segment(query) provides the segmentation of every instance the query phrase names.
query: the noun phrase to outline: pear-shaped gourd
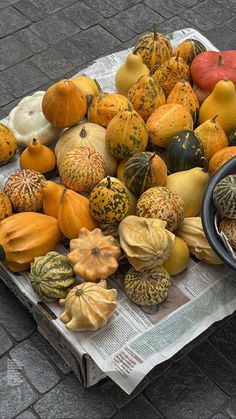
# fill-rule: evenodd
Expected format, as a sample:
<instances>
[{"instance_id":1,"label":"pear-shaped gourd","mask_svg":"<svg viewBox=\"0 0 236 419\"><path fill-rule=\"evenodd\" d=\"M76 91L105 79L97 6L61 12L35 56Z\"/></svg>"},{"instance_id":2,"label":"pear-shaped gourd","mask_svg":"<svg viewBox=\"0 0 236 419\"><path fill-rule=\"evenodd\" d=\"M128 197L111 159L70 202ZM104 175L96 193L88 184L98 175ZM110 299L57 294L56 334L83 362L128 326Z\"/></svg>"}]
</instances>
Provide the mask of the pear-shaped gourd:
<instances>
[{"instance_id":1,"label":"pear-shaped gourd","mask_svg":"<svg viewBox=\"0 0 236 419\"><path fill-rule=\"evenodd\" d=\"M56 157L53 151L48 147L42 144L36 139L34 138L25 150L21 153L20 158L20 169L29 169L37 171L41 173L46 173L54 169L56 164Z\"/></svg>"},{"instance_id":2,"label":"pear-shaped gourd","mask_svg":"<svg viewBox=\"0 0 236 419\"><path fill-rule=\"evenodd\" d=\"M118 70L115 77L115 85L118 92L124 95L127 95L130 88L141 76L149 74L149 70L147 66L143 64L141 56L135 53L129 53L126 61Z\"/></svg>"},{"instance_id":3,"label":"pear-shaped gourd","mask_svg":"<svg viewBox=\"0 0 236 419\"><path fill-rule=\"evenodd\" d=\"M218 115L216 119L220 124L224 130L227 135L236 128L236 93L234 84L229 80L220 80L215 86L214 90L212 92L206 99L203 103L200 108L199 117L200 125L207 120L212 118L216 115Z\"/></svg>"},{"instance_id":4,"label":"pear-shaped gourd","mask_svg":"<svg viewBox=\"0 0 236 419\"><path fill-rule=\"evenodd\" d=\"M202 144L203 148L204 155L207 160L210 160L213 155L218 151L228 146L228 140L226 135L223 129L219 123L216 119L217 115L214 118L207 120L198 126L194 131L194 132L198 137Z\"/></svg>"},{"instance_id":5,"label":"pear-shaped gourd","mask_svg":"<svg viewBox=\"0 0 236 419\"><path fill-rule=\"evenodd\" d=\"M209 180L209 174L203 169L199 167L195 167L191 169L178 172L172 174L167 177L166 187L177 193L184 201L184 217L191 217L196 216L200 213L203 196Z\"/></svg>"}]
</instances>

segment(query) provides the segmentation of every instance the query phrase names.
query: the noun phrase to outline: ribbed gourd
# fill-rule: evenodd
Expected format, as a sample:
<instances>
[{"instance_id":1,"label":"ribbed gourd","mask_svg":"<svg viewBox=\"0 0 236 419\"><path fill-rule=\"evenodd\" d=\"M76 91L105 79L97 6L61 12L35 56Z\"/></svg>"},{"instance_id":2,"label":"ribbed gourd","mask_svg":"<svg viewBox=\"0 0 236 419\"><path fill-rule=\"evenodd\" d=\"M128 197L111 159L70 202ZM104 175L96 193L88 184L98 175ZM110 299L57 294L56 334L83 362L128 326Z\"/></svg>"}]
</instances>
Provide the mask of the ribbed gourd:
<instances>
[{"instance_id":1,"label":"ribbed gourd","mask_svg":"<svg viewBox=\"0 0 236 419\"><path fill-rule=\"evenodd\" d=\"M88 122L95 123L102 126L106 128L109 123L116 114L123 110L127 109L128 105L128 101L125 96L118 93L109 93L101 91L99 94L94 97L88 111Z\"/></svg>"},{"instance_id":2,"label":"ribbed gourd","mask_svg":"<svg viewBox=\"0 0 236 419\"><path fill-rule=\"evenodd\" d=\"M208 169L210 176L212 176L219 170L222 165L232 158L236 156L236 146L230 146L223 148L216 152L210 159Z\"/></svg>"},{"instance_id":3,"label":"ribbed gourd","mask_svg":"<svg viewBox=\"0 0 236 419\"><path fill-rule=\"evenodd\" d=\"M219 123L216 119L217 115L214 118L207 120L197 127L194 132L198 137L202 143L204 155L207 160L210 160L213 155L218 151L228 146L228 140L226 135L223 129Z\"/></svg>"},{"instance_id":4,"label":"ribbed gourd","mask_svg":"<svg viewBox=\"0 0 236 419\"><path fill-rule=\"evenodd\" d=\"M214 204L216 208L220 213L222 218L236 219L236 175L229 175L220 180L220 181L215 187L213 194L213 198Z\"/></svg>"},{"instance_id":5,"label":"ribbed gourd","mask_svg":"<svg viewBox=\"0 0 236 419\"><path fill-rule=\"evenodd\" d=\"M193 119L194 124L197 121L199 113L199 102L195 93L192 88L191 84L187 81L183 79L182 79L178 81L175 85L167 98L166 103L176 103L184 106L190 113Z\"/></svg>"},{"instance_id":6,"label":"ribbed gourd","mask_svg":"<svg viewBox=\"0 0 236 419\"><path fill-rule=\"evenodd\" d=\"M158 80L167 98L168 96L175 85L178 81L184 78L186 81L190 82L190 70L188 65L179 55L173 56L158 67L154 73L154 75Z\"/></svg>"},{"instance_id":7,"label":"ribbed gourd","mask_svg":"<svg viewBox=\"0 0 236 419\"><path fill-rule=\"evenodd\" d=\"M188 65L191 65L192 62L195 57L206 50L206 47L199 41L195 39L186 39L179 44L174 51L175 55L179 54L179 56L185 60Z\"/></svg>"},{"instance_id":8,"label":"ribbed gourd","mask_svg":"<svg viewBox=\"0 0 236 419\"><path fill-rule=\"evenodd\" d=\"M54 251L49 252L44 256L40 256L35 258L31 265L29 276L29 279L32 287L37 294L42 297L43 300L47 302L53 302L61 298L65 298L68 292L68 288L74 284L75 280L75 275L73 269L67 261L67 257Z\"/></svg>"}]
</instances>

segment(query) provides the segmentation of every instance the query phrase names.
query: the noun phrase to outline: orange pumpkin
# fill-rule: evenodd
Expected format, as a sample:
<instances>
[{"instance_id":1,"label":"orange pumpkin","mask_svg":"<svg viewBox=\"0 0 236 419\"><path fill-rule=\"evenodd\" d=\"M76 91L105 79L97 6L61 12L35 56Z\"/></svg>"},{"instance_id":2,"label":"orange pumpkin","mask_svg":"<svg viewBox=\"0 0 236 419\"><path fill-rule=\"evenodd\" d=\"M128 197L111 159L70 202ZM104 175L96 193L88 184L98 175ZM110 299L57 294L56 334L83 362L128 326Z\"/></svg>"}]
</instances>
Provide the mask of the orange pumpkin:
<instances>
[{"instance_id":1,"label":"orange pumpkin","mask_svg":"<svg viewBox=\"0 0 236 419\"><path fill-rule=\"evenodd\" d=\"M236 156L236 146L230 146L221 149L215 153L212 157L209 162L208 171L210 175L211 176L212 176L219 170L222 165L232 158Z\"/></svg>"},{"instance_id":2,"label":"orange pumpkin","mask_svg":"<svg viewBox=\"0 0 236 419\"><path fill-rule=\"evenodd\" d=\"M94 97L88 111L88 118L89 122L95 123L102 126L106 128L108 124L115 115L121 111L127 109L128 105L128 99L124 96L120 94L116 93L111 93L101 92Z\"/></svg>"}]
</instances>

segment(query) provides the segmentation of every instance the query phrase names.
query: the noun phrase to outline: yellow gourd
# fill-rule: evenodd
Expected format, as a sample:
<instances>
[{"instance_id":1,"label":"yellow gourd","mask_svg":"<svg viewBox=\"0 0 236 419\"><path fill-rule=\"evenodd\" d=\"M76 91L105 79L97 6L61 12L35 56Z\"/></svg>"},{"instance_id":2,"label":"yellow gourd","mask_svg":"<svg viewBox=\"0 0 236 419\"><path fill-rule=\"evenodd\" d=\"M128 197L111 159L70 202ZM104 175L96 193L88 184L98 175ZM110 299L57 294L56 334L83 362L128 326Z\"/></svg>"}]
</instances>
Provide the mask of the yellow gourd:
<instances>
[{"instance_id":1,"label":"yellow gourd","mask_svg":"<svg viewBox=\"0 0 236 419\"><path fill-rule=\"evenodd\" d=\"M209 174L199 167L196 167L191 169L174 173L168 176L167 177L166 187L177 193L183 199L184 203L184 217L192 217L196 216L200 213L203 196L209 180Z\"/></svg>"},{"instance_id":2,"label":"yellow gourd","mask_svg":"<svg viewBox=\"0 0 236 419\"><path fill-rule=\"evenodd\" d=\"M207 97L203 103L200 108L199 117L200 125L207 120L212 118L216 115L218 115L216 119L222 127L227 135L236 128L236 96L235 87L233 83L229 80L222 80L217 82L211 94Z\"/></svg>"},{"instance_id":3,"label":"yellow gourd","mask_svg":"<svg viewBox=\"0 0 236 419\"><path fill-rule=\"evenodd\" d=\"M207 160L210 160L213 155L218 151L228 146L228 140L226 135L223 129L219 123L216 119L217 115L214 118L207 120L197 127L194 132L198 137L202 144L203 148L204 155Z\"/></svg>"},{"instance_id":4,"label":"yellow gourd","mask_svg":"<svg viewBox=\"0 0 236 419\"><path fill-rule=\"evenodd\" d=\"M188 247L184 240L179 237L178 238L176 235L174 244L170 257L164 262L163 266L171 276L177 275L178 274L182 272L187 267L189 262L190 254Z\"/></svg>"},{"instance_id":5,"label":"yellow gourd","mask_svg":"<svg viewBox=\"0 0 236 419\"><path fill-rule=\"evenodd\" d=\"M147 66L143 64L141 56L135 53L129 53L126 61L118 70L115 77L115 83L117 91L123 95L127 95L130 88L141 76L149 74L149 70Z\"/></svg>"},{"instance_id":6,"label":"yellow gourd","mask_svg":"<svg viewBox=\"0 0 236 419\"><path fill-rule=\"evenodd\" d=\"M83 74L71 79L81 91L84 95L86 97L87 105L87 110L94 96L98 94L100 90L99 85L97 81L84 74Z\"/></svg>"},{"instance_id":7,"label":"yellow gourd","mask_svg":"<svg viewBox=\"0 0 236 419\"><path fill-rule=\"evenodd\" d=\"M34 138L27 148L21 153L19 161L20 161L20 169L29 169L37 171L41 173L45 173L53 170L56 164L56 157L54 153L51 149L37 141L38 140Z\"/></svg>"}]
</instances>

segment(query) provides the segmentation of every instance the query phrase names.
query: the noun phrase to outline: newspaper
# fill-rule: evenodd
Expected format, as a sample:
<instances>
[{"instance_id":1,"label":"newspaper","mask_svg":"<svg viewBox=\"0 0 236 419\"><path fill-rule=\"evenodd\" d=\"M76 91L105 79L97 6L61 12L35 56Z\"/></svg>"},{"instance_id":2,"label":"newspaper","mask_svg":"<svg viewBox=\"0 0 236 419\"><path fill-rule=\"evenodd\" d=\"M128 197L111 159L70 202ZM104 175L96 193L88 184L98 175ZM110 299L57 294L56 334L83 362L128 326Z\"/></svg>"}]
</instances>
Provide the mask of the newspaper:
<instances>
[{"instance_id":1,"label":"newspaper","mask_svg":"<svg viewBox=\"0 0 236 419\"><path fill-rule=\"evenodd\" d=\"M104 373L117 383L129 395L151 369L171 357L215 322L234 312L236 305L236 288L235 273L225 265L211 265L191 259L187 269L182 273L172 278L172 282L167 299L161 304L151 307L140 307L132 303L126 296L123 285L124 275L120 270L108 279L108 288L114 287L118 290L117 309L104 327L95 331L89 331L77 333L68 331L59 318L63 311L58 303L46 304L56 316L55 327L62 331L78 354L88 354L94 362L88 372L91 376L91 380L94 383L103 377ZM83 72L97 79L105 91L114 91L114 76L117 69L124 61L129 49L100 59ZM189 28L176 32L171 35L173 47L186 38L194 38L202 42L210 50L217 50L207 39L193 29ZM26 293L34 304L41 302L40 298L32 289L28 280L28 273L24 272L19 275L10 274L12 282ZM17 158L11 164L1 167L0 184L2 188L8 175L18 168ZM57 246L56 250L64 254L68 253L68 242L64 241Z\"/></svg>"}]
</instances>

